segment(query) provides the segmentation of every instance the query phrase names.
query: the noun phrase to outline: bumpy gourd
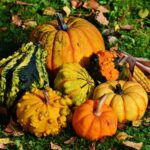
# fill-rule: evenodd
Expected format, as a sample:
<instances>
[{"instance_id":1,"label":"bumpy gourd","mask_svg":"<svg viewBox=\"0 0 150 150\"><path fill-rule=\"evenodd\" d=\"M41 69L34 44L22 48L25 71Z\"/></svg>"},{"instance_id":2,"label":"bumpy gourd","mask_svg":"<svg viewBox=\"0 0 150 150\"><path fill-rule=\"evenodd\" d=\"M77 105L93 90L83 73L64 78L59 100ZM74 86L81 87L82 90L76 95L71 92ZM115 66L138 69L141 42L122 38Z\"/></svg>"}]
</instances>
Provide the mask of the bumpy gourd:
<instances>
[{"instance_id":1,"label":"bumpy gourd","mask_svg":"<svg viewBox=\"0 0 150 150\"><path fill-rule=\"evenodd\" d=\"M97 99L101 97L102 95L107 94L107 97L104 103L112 107L118 118L119 122L132 121L139 119L143 116L146 110L148 102L148 96L146 92L140 84L136 82L130 81L126 81L121 80L117 81L108 81L97 86L94 91L93 98L93 99Z\"/></svg>"},{"instance_id":2,"label":"bumpy gourd","mask_svg":"<svg viewBox=\"0 0 150 150\"><path fill-rule=\"evenodd\" d=\"M46 61L47 53L45 50L41 49L39 44L34 45L32 42L30 42L26 44L23 44L21 48L16 52L12 55L6 58L3 58L0 62L0 89L0 103L8 108L12 106L17 98L26 91L32 89L30 88L35 87L42 88L49 85L48 75L46 69L45 65Z\"/></svg>"},{"instance_id":3,"label":"bumpy gourd","mask_svg":"<svg viewBox=\"0 0 150 150\"><path fill-rule=\"evenodd\" d=\"M72 105L72 101L67 97L61 97L58 92L55 91L48 87L47 86L45 90L33 89L32 92L26 92L19 101L17 105L17 109L16 111L17 117L17 121L20 123L24 130L29 132L33 134L38 137L40 137L50 135L57 135L62 129L62 128L66 127L67 123L67 117L71 112L69 108L70 105Z\"/></svg>"},{"instance_id":4,"label":"bumpy gourd","mask_svg":"<svg viewBox=\"0 0 150 150\"><path fill-rule=\"evenodd\" d=\"M89 57L93 52L95 53L100 50L105 50L104 40L103 39L100 33L96 27L86 20L84 19L73 17L65 18L65 20L64 21L61 15L57 13L56 16L57 16L57 20L51 21L46 24L41 25L35 28L31 34L30 39L32 41L38 41L42 42L43 45L45 50L47 50L48 54L47 61L47 68L53 73L58 71L58 69L62 64L70 62L80 63L83 67L87 66L88 60L89 62Z\"/></svg>"},{"instance_id":5,"label":"bumpy gourd","mask_svg":"<svg viewBox=\"0 0 150 150\"><path fill-rule=\"evenodd\" d=\"M105 136L111 136L115 134L117 130L117 117L110 106L103 104L105 100L106 96L105 94L103 97L102 97L98 100L87 100L76 109L73 115L72 123L73 127L77 134L78 135L85 138L89 140L97 140Z\"/></svg>"},{"instance_id":6,"label":"bumpy gourd","mask_svg":"<svg viewBox=\"0 0 150 150\"><path fill-rule=\"evenodd\" d=\"M78 64L76 63L67 63L63 65L62 66L59 71L54 81L54 88L59 91L60 91L64 94L68 95L72 100L74 105L78 105L77 106L84 102L87 98L91 98L93 93L94 87L95 86L94 81L90 76L86 70Z\"/></svg>"},{"instance_id":7,"label":"bumpy gourd","mask_svg":"<svg viewBox=\"0 0 150 150\"><path fill-rule=\"evenodd\" d=\"M129 72L125 62L123 63L120 61L123 60L123 56L121 55L120 55L114 51L108 51L104 50L106 51L100 51L94 54L90 57L89 71L91 76L97 81L102 82L106 82L104 81L111 80L126 79L128 76Z\"/></svg>"}]
</instances>

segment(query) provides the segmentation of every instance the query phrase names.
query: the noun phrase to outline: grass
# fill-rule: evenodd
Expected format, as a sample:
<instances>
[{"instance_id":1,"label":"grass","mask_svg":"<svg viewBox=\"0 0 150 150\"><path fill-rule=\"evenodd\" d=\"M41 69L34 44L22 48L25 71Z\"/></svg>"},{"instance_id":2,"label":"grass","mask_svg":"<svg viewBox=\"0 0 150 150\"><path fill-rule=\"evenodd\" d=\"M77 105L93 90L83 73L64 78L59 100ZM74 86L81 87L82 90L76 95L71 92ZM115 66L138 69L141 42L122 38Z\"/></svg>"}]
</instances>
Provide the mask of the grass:
<instances>
[{"instance_id":1,"label":"grass","mask_svg":"<svg viewBox=\"0 0 150 150\"><path fill-rule=\"evenodd\" d=\"M138 15L139 10L147 8L150 8L150 2L143 0L131 0L133 1L128 0L124 1L120 0L99 0L100 3L105 5L110 8L110 12L106 16L110 23L109 24L108 29L113 29L117 24L121 25L128 24L132 24L135 28L132 30L121 30L109 35L117 37L117 44L120 50L124 50L133 55L140 57L144 57L150 59L150 29L149 27L150 23L149 17L141 19ZM39 0L26 0L26 2L34 4L34 7L18 5L14 4L15 0L2 0L0 3L0 14L1 18L0 23L0 59L7 56L11 54L19 48L21 44L28 41L29 34L33 28L25 29L12 24L10 18L12 14L18 14L22 20L28 19L32 19L36 20L37 24L41 24L53 19L54 19L54 16L44 16L42 13L43 9L49 7L53 7L57 11L61 12L65 15L64 10L63 12L62 7L66 5L70 7L69 0L65 0L55 1L50 2L47 0L41 0L39 3ZM53 137L37 138L34 136L27 133L25 135L17 137L11 136L10 138L15 141L15 146L8 145L7 149L12 149L35 150L46 150L50 149L50 142L56 143L61 146L65 150L85 150L89 149L92 144L95 144L97 150L99 149L104 150L112 149L123 150L129 149L121 144L118 140L116 140L115 136L107 138L103 140L95 142L90 142L82 138L78 137L73 143L67 145L63 143L72 136L76 136L70 124L67 129L63 130L58 136ZM129 122L125 128L116 132L123 131L133 136L133 141L138 142L143 142L143 146L142 150L150 150L150 125L147 126L143 124L138 127L133 127ZM97 26L97 27L102 33L105 40L106 47L108 50L111 46L108 41L108 37L103 32L106 27L100 24L92 17L85 17L91 11L81 8L75 10L71 8L71 15L79 14L80 13L82 17L87 19L91 22ZM0 116L0 138L8 137L3 133L3 130L6 126L9 119L1 115ZM5 31L1 30L3 26L7 28ZM138 20L145 25L141 26L137 20ZM148 109L146 115L150 116L149 110Z\"/></svg>"}]
</instances>

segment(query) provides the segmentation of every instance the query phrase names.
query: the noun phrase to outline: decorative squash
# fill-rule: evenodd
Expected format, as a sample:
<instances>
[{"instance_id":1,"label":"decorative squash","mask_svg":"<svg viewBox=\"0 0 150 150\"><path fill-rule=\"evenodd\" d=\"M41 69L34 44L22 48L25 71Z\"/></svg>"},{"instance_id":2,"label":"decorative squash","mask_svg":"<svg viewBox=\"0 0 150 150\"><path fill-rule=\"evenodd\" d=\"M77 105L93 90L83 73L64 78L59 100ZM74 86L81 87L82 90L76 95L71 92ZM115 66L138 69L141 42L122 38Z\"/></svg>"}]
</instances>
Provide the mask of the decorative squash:
<instances>
[{"instance_id":1,"label":"decorative squash","mask_svg":"<svg viewBox=\"0 0 150 150\"><path fill-rule=\"evenodd\" d=\"M26 44L23 44L21 48L11 56L7 58L3 58L0 62L0 89L0 103L5 106L9 108L13 105L16 99L22 94L26 91L31 89L33 87L42 88L49 85L48 75L46 69L45 65L46 61L47 53L46 51L40 48L38 44L35 45L31 42Z\"/></svg>"},{"instance_id":2,"label":"decorative squash","mask_svg":"<svg viewBox=\"0 0 150 150\"><path fill-rule=\"evenodd\" d=\"M148 101L148 96L146 92L140 84L136 82L130 81L125 82L127 81L119 80L121 81L108 81L104 83L101 84L95 88L93 96L93 99L97 99L101 97L102 95L107 94L107 97L104 103L112 107L118 118L119 122L132 121L139 119L143 116L147 107Z\"/></svg>"},{"instance_id":3,"label":"decorative squash","mask_svg":"<svg viewBox=\"0 0 150 150\"><path fill-rule=\"evenodd\" d=\"M117 129L117 118L111 107L110 107L107 105L103 105L105 98L106 100L106 95L105 95L99 100L87 100L81 105L76 109L73 115L72 123L73 127L77 134L78 135L85 138L89 140L97 140L105 136L111 136L115 134Z\"/></svg>"},{"instance_id":4,"label":"decorative squash","mask_svg":"<svg viewBox=\"0 0 150 150\"><path fill-rule=\"evenodd\" d=\"M66 118L70 113L71 112L68 106L72 104L72 101L68 98L59 96L57 92L48 87L45 90L33 89L32 92L26 92L22 97L18 103L16 112L17 116L17 121L20 123L24 130L29 132L37 136L38 137L50 135L54 135L58 134L61 130L62 128L66 127L66 122L67 118Z\"/></svg>"},{"instance_id":5,"label":"decorative squash","mask_svg":"<svg viewBox=\"0 0 150 150\"><path fill-rule=\"evenodd\" d=\"M128 76L129 72L125 62L124 63L122 62L126 60L125 59L122 55L120 55L114 51L99 51L91 56L90 60L89 69L90 74L95 80L100 82L104 82L108 80L116 80L121 78L122 79L126 79Z\"/></svg>"},{"instance_id":6,"label":"decorative squash","mask_svg":"<svg viewBox=\"0 0 150 150\"><path fill-rule=\"evenodd\" d=\"M63 19L61 15L62 14L56 13L57 20L51 21L46 24L41 25L34 29L32 33L31 32L30 40L36 42L34 41L39 41L43 44L44 48L44 49L48 51L47 63L47 67L52 73L57 72L58 69L62 64L67 63L73 63L71 62L79 63L83 66L85 67L88 63L89 57L93 52L95 53L100 50L105 50L104 40L103 39L100 33L96 27L86 20L84 19L72 17Z\"/></svg>"},{"instance_id":7,"label":"decorative squash","mask_svg":"<svg viewBox=\"0 0 150 150\"><path fill-rule=\"evenodd\" d=\"M72 99L74 105L78 106L84 102L87 98L91 98L93 93L94 87L95 85L93 80L85 69L78 64L74 63L67 63L63 65L62 66L59 71L54 81L54 88L59 91L66 95L68 95L68 97Z\"/></svg>"}]
</instances>

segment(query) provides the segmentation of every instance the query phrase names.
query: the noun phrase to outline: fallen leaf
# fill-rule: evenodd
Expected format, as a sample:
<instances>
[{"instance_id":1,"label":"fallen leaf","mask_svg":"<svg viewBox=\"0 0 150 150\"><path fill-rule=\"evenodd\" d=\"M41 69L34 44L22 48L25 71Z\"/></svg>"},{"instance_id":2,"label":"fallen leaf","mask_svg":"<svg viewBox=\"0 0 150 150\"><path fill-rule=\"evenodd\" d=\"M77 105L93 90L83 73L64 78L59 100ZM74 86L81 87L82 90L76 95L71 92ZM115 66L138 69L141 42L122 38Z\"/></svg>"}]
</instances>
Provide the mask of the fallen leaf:
<instances>
[{"instance_id":1,"label":"fallen leaf","mask_svg":"<svg viewBox=\"0 0 150 150\"><path fill-rule=\"evenodd\" d=\"M112 45L117 44L115 43L119 40L114 36L108 36L108 41L110 45Z\"/></svg>"},{"instance_id":2,"label":"fallen leaf","mask_svg":"<svg viewBox=\"0 0 150 150\"><path fill-rule=\"evenodd\" d=\"M96 150L95 143L91 143L93 144L89 147L89 150Z\"/></svg>"},{"instance_id":3,"label":"fallen leaf","mask_svg":"<svg viewBox=\"0 0 150 150\"><path fill-rule=\"evenodd\" d=\"M123 141L122 144L128 147L130 147L137 150L141 150L143 145L143 142L137 143L129 141Z\"/></svg>"},{"instance_id":4,"label":"fallen leaf","mask_svg":"<svg viewBox=\"0 0 150 150\"><path fill-rule=\"evenodd\" d=\"M109 22L102 12L98 12L96 16L96 20L101 24L107 26L108 26Z\"/></svg>"},{"instance_id":5,"label":"fallen leaf","mask_svg":"<svg viewBox=\"0 0 150 150\"><path fill-rule=\"evenodd\" d=\"M99 5L97 9L99 11L103 13L108 13L110 11L108 9L103 6Z\"/></svg>"},{"instance_id":6,"label":"fallen leaf","mask_svg":"<svg viewBox=\"0 0 150 150\"><path fill-rule=\"evenodd\" d=\"M145 18L149 15L149 11L146 7L145 9L141 9L138 13L138 14L141 18Z\"/></svg>"},{"instance_id":7,"label":"fallen leaf","mask_svg":"<svg viewBox=\"0 0 150 150\"><path fill-rule=\"evenodd\" d=\"M73 9L79 8L82 4L82 1L76 0L71 0L71 4Z\"/></svg>"},{"instance_id":8,"label":"fallen leaf","mask_svg":"<svg viewBox=\"0 0 150 150\"><path fill-rule=\"evenodd\" d=\"M57 144L52 143L54 142L50 142L50 148L53 150L62 150L62 148Z\"/></svg>"},{"instance_id":9,"label":"fallen leaf","mask_svg":"<svg viewBox=\"0 0 150 150\"><path fill-rule=\"evenodd\" d=\"M24 20L22 26L22 28L26 29L37 26L37 25L36 21L28 19L29 20Z\"/></svg>"},{"instance_id":10,"label":"fallen leaf","mask_svg":"<svg viewBox=\"0 0 150 150\"><path fill-rule=\"evenodd\" d=\"M6 149L6 146L5 145L0 143L0 150Z\"/></svg>"},{"instance_id":11,"label":"fallen leaf","mask_svg":"<svg viewBox=\"0 0 150 150\"><path fill-rule=\"evenodd\" d=\"M20 17L16 15L12 15L11 20L12 23L18 26L21 26L22 25L22 21Z\"/></svg>"},{"instance_id":12,"label":"fallen leaf","mask_svg":"<svg viewBox=\"0 0 150 150\"><path fill-rule=\"evenodd\" d=\"M83 7L87 9L93 9L97 10L98 9L100 5L99 4L96 0L92 0L84 2Z\"/></svg>"},{"instance_id":13,"label":"fallen leaf","mask_svg":"<svg viewBox=\"0 0 150 150\"><path fill-rule=\"evenodd\" d=\"M104 137L99 140L100 143L104 143L107 138L108 137Z\"/></svg>"},{"instance_id":14,"label":"fallen leaf","mask_svg":"<svg viewBox=\"0 0 150 150\"><path fill-rule=\"evenodd\" d=\"M126 140L128 138L133 138L133 136L131 136L124 132L121 132L117 134L116 139L119 141Z\"/></svg>"},{"instance_id":15,"label":"fallen leaf","mask_svg":"<svg viewBox=\"0 0 150 150\"><path fill-rule=\"evenodd\" d=\"M11 140L10 139L10 138L0 138L0 144L6 144L15 143Z\"/></svg>"},{"instance_id":16,"label":"fallen leaf","mask_svg":"<svg viewBox=\"0 0 150 150\"><path fill-rule=\"evenodd\" d=\"M124 123L118 123L117 127L118 129L122 129L126 128L126 124Z\"/></svg>"},{"instance_id":17,"label":"fallen leaf","mask_svg":"<svg viewBox=\"0 0 150 150\"><path fill-rule=\"evenodd\" d=\"M69 17L69 16L71 12L70 8L68 6L64 6L63 9L65 12L67 17Z\"/></svg>"},{"instance_id":18,"label":"fallen leaf","mask_svg":"<svg viewBox=\"0 0 150 150\"><path fill-rule=\"evenodd\" d=\"M21 1L17 0L16 0L16 4L19 5L32 6L33 6L33 4Z\"/></svg>"},{"instance_id":19,"label":"fallen leaf","mask_svg":"<svg viewBox=\"0 0 150 150\"><path fill-rule=\"evenodd\" d=\"M78 138L76 137L71 137L71 138L65 141L64 140L64 144L71 144Z\"/></svg>"},{"instance_id":20,"label":"fallen leaf","mask_svg":"<svg viewBox=\"0 0 150 150\"><path fill-rule=\"evenodd\" d=\"M2 31L3 32L7 30L9 28L5 27L0 27L0 33Z\"/></svg>"},{"instance_id":21,"label":"fallen leaf","mask_svg":"<svg viewBox=\"0 0 150 150\"><path fill-rule=\"evenodd\" d=\"M141 125L142 121L143 120L136 120L132 121L132 126L137 127L139 127Z\"/></svg>"},{"instance_id":22,"label":"fallen leaf","mask_svg":"<svg viewBox=\"0 0 150 150\"><path fill-rule=\"evenodd\" d=\"M43 10L43 15L51 16L55 15L56 11L54 8L50 7L46 8Z\"/></svg>"},{"instance_id":23,"label":"fallen leaf","mask_svg":"<svg viewBox=\"0 0 150 150\"><path fill-rule=\"evenodd\" d=\"M146 117L145 119L144 117L144 121L148 123L150 123L150 117Z\"/></svg>"},{"instance_id":24,"label":"fallen leaf","mask_svg":"<svg viewBox=\"0 0 150 150\"><path fill-rule=\"evenodd\" d=\"M128 25L122 25L121 24L120 29L127 30L133 30L135 27L132 25L126 24Z\"/></svg>"}]
</instances>

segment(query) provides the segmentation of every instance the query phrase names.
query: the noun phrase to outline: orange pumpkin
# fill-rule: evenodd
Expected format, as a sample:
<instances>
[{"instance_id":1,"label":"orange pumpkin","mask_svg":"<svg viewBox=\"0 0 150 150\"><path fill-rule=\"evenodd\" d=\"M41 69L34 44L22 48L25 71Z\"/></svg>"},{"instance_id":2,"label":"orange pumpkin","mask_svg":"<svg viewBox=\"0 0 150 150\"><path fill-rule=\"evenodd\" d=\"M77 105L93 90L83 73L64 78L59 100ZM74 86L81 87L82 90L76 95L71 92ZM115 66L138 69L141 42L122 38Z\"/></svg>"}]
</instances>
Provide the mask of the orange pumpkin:
<instances>
[{"instance_id":1,"label":"orange pumpkin","mask_svg":"<svg viewBox=\"0 0 150 150\"><path fill-rule=\"evenodd\" d=\"M111 136L115 134L117 129L117 118L111 107L108 106L104 104L103 106L106 96L105 94L104 96L102 96L100 100L88 100L77 108L73 116L72 124L74 129L77 134L78 135L85 138L85 139L92 140L97 140L105 136Z\"/></svg>"},{"instance_id":2,"label":"orange pumpkin","mask_svg":"<svg viewBox=\"0 0 150 150\"><path fill-rule=\"evenodd\" d=\"M72 17L68 18L67 17L64 21L61 15L57 13L56 15L58 19L39 26L33 30L30 37L31 41L40 41L48 52L47 64L47 68L51 71L57 71L59 67L63 64L68 62L73 63L71 62L79 63L83 66L86 66L88 62L89 58L90 55L94 52L96 52L100 50L105 50L104 40L103 39L100 32L98 30L95 26L86 20L84 19Z\"/></svg>"}]
</instances>

